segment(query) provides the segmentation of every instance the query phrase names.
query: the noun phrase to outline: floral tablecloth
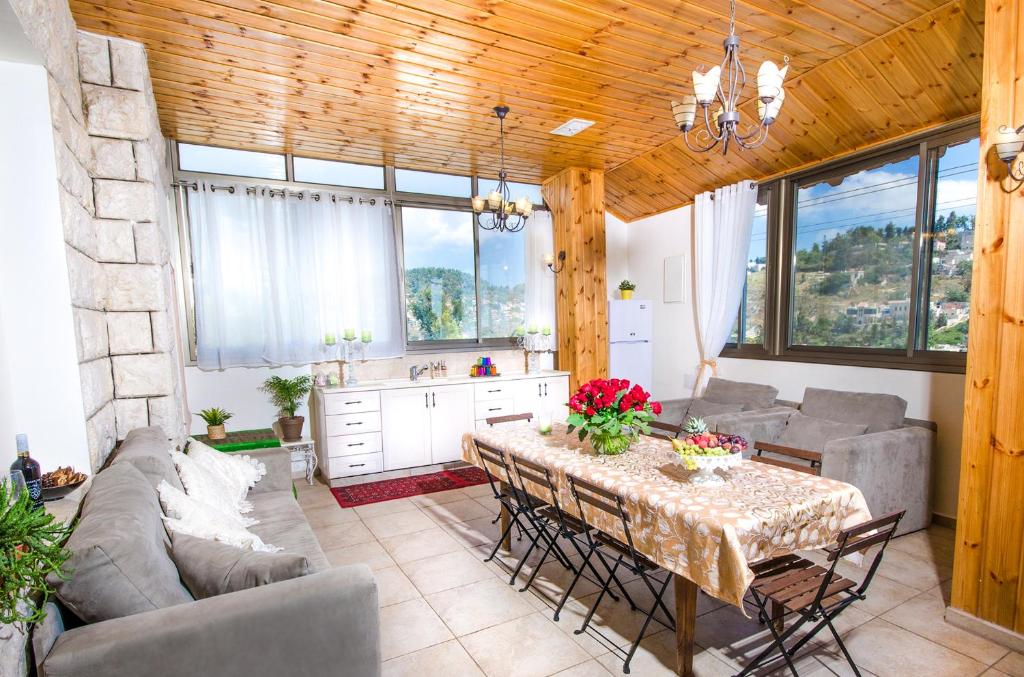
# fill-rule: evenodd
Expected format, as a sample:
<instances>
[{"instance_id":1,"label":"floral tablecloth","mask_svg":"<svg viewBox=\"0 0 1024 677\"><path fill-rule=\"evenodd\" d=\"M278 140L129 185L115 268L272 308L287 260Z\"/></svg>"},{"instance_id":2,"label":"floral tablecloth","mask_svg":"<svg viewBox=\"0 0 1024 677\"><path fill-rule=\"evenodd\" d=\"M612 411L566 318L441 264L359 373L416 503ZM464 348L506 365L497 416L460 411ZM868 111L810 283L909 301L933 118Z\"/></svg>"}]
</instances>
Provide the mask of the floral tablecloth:
<instances>
[{"instance_id":1,"label":"floral tablecloth","mask_svg":"<svg viewBox=\"0 0 1024 677\"><path fill-rule=\"evenodd\" d=\"M727 481L721 486L700 486L687 483L688 472L672 459L677 458L669 441L643 437L620 456L597 456L587 442L582 443L561 424L556 424L552 435L540 435L532 425L482 429L463 437L463 460L481 466L473 438L508 453L545 465L552 473L563 509L577 513L565 476L571 473L621 495L631 519L631 534L637 550L666 569L690 579L710 595L741 607L743 596L753 577L748 563L798 550L816 549L831 544L841 529L870 519L870 514L860 490L849 484L783 468L748 461L726 473ZM587 521L608 533L623 538L621 522L585 504ZM548 491L528 486L540 499L551 500Z\"/></svg>"}]
</instances>

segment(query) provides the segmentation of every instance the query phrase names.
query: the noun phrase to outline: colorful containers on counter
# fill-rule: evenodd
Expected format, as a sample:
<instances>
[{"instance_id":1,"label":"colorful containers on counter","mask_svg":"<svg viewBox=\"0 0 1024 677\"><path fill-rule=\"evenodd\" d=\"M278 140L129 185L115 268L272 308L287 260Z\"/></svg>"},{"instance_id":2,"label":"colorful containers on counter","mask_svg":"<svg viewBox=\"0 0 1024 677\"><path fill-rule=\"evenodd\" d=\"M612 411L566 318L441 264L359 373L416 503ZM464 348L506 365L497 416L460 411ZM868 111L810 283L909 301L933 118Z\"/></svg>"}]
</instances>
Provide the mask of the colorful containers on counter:
<instances>
[{"instance_id":1,"label":"colorful containers on counter","mask_svg":"<svg viewBox=\"0 0 1024 677\"><path fill-rule=\"evenodd\" d=\"M470 371L470 376L473 377L499 376L500 374L497 365L492 362L490 357L479 357L477 363L471 366Z\"/></svg>"}]
</instances>

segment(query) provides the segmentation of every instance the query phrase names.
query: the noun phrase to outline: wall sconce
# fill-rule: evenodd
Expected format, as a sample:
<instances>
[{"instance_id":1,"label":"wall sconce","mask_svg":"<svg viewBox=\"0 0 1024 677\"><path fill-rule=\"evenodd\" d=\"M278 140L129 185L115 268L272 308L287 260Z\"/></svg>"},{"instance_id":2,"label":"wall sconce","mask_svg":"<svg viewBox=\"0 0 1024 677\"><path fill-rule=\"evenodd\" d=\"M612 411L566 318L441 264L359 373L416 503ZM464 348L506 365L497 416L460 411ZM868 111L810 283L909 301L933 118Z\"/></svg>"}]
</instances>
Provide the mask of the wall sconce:
<instances>
[{"instance_id":1,"label":"wall sconce","mask_svg":"<svg viewBox=\"0 0 1024 677\"><path fill-rule=\"evenodd\" d=\"M550 270L555 274L557 274L563 270L566 256L565 250L560 250L557 257L558 263L558 267L555 266L555 256L552 254L545 255L545 263Z\"/></svg>"},{"instance_id":2,"label":"wall sconce","mask_svg":"<svg viewBox=\"0 0 1024 677\"><path fill-rule=\"evenodd\" d=\"M1024 158L1020 155L1024 147L1024 124L1015 130L1004 125L1000 127L996 135L995 150L1000 160L1006 164L1009 177L1016 185L1008 190L1003 181L1000 181L1000 188L1007 193L1014 193L1024 185Z\"/></svg>"}]
</instances>

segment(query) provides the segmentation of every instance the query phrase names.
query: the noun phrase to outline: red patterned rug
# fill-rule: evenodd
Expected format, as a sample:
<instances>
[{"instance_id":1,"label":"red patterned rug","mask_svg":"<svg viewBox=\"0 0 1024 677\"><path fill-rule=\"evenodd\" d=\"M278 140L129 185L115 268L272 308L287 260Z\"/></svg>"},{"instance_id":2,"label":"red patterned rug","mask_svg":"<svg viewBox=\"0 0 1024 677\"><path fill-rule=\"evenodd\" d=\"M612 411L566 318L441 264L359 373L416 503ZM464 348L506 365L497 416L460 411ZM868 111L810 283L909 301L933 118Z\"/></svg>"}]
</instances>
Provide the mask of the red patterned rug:
<instances>
[{"instance_id":1,"label":"red patterned rug","mask_svg":"<svg viewBox=\"0 0 1024 677\"><path fill-rule=\"evenodd\" d=\"M332 488L331 490L341 507L348 508L396 499L479 485L487 482L487 477L483 470L475 466L469 466L439 472Z\"/></svg>"}]
</instances>

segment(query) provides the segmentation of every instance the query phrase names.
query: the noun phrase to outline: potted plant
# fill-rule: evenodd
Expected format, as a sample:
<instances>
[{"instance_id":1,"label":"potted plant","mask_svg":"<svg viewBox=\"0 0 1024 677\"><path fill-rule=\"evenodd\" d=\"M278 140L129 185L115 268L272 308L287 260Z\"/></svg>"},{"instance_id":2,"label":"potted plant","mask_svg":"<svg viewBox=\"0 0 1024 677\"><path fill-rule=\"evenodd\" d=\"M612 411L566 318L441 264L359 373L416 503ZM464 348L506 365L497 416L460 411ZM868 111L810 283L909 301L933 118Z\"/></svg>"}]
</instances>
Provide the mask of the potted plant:
<instances>
[{"instance_id":1,"label":"potted plant","mask_svg":"<svg viewBox=\"0 0 1024 677\"><path fill-rule=\"evenodd\" d=\"M270 395L270 399L273 405L279 409L279 423L284 441L297 441L301 439L304 417L294 415L303 400L312 390L312 377L308 374L289 379L273 376L266 380L260 390Z\"/></svg>"},{"instance_id":2,"label":"potted plant","mask_svg":"<svg viewBox=\"0 0 1024 677\"><path fill-rule=\"evenodd\" d=\"M636 286L636 284L625 278L619 285L619 290L621 299L626 300L631 299Z\"/></svg>"},{"instance_id":3,"label":"potted plant","mask_svg":"<svg viewBox=\"0 0 1024 677\"><path fill-rule=\"evenodd\" d=\"M54 590L47 578L51 576L64 580L68 573L61 569L71 553L63 547L72 526L58 522L54 516L44 510L35 508L30 492L24 489L17 493L12 490L10 481L4 478L0 483L0 624L25 624L39 622L45 615L44 604Z\"/></svg>"},{"instance_id":4,"label":"potted plant","mask_svg":"<svg viewBox=\"0 0 1024 677\"><path fill-rule=\"evenodd\" d=\"M661 403L650 400L650 394L638 385L630 385L629 380L611 379L597 379L584 384L569 400L570 415L567 420L569 433L578 429L578 436L581 442L589 435L592 446L598 454L613 455L623 453L640 434L650 432L649 422L662 412Z\"/></svg>"},{"instance_id":5,"label":"potted plant","mask_svg":"<svg viewBox=\"0 0 1024 677\"><path fill-rule=\"evenodd\" d=\"M221 408L215 407L202 410L197 415L207 423L207 432L209 440L222 440L226 438L225 424L227 420L233 417L233 414Z\"/></svg>"}]
</instances>

